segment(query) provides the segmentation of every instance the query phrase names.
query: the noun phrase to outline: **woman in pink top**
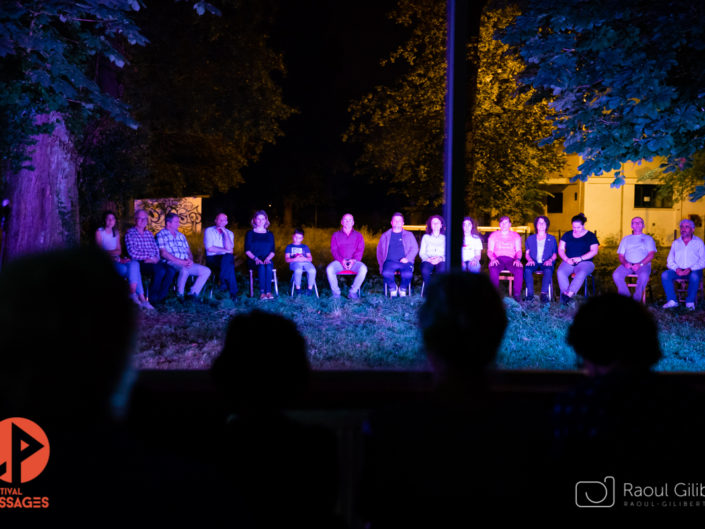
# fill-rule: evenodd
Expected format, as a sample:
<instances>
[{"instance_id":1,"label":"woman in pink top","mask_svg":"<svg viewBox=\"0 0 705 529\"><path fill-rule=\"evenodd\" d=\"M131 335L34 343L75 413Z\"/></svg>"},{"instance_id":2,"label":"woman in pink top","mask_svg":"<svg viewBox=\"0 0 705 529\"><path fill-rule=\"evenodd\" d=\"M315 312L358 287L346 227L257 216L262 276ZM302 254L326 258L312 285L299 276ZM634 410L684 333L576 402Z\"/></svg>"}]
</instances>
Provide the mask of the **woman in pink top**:
<instances>
[{"instance_id":1,"label":"woman in pink top","mask_svg":"<svg viewBox=\"0 0 705 529\"><path fill-rule=\"evenodd\" d=\"M517 301L521 301L521 293L523 282L523 266L521 261L522 251L522 244L521 237L518 233L511 231L511 220L506 216L502 216L499 222L500 230L492 233L488 240L489 276L493 284L498 288L500 272L504 270L510 271L513 275L513 298Z\"/></svg>"}]
</instances>

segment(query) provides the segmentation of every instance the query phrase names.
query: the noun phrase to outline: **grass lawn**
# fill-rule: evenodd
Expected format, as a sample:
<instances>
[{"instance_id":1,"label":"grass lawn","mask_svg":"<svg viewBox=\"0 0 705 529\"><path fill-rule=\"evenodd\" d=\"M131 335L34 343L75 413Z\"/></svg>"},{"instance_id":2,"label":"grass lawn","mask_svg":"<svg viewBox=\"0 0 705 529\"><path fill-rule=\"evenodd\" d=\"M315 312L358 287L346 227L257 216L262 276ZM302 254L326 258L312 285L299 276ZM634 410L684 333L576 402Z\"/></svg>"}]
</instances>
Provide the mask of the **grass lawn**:
<instances>
[{"instance_id":1,"label":"grass lawn","mask_svg":"<svg viewBox=\"0 0 705 529\"><path fill-rule=\"evenodd\" d=\"M287 283L280 279L281 297L270 302L244 297L237 307L228 299L213 301L213 306L197 304L183 307L172 298L160 312L141 313L136 359L138 367L144 369L207 369L219 352L228 320L236 313L259 309L274 312L294 320L307 340L313 369L375 369L424 370L426 365L416 324L416 314L422 300L418 295L419 287L411 298L387 299L383 296L381 280L371 271L366 293L361 300L332 299L323 273L319 274L320 299L313 297L290 298L286 293ZM576 368L576 357L571 348L565 344L564 337L576 309L563 307L555 303L545 306L538 304L519 304L509 298L505 298L509 325L496 365L502 369L528 369L567 370ZM659 322L662 349L665 355L656 369L671 371L705 371L705 308L701 304L693 314L681 309L662 311L657 302L649 306ZM623 329L617 320L610 329L596 329L608 341L611 334L621 332L637 333L639 329Z\"/></svg>"}]
</instances>

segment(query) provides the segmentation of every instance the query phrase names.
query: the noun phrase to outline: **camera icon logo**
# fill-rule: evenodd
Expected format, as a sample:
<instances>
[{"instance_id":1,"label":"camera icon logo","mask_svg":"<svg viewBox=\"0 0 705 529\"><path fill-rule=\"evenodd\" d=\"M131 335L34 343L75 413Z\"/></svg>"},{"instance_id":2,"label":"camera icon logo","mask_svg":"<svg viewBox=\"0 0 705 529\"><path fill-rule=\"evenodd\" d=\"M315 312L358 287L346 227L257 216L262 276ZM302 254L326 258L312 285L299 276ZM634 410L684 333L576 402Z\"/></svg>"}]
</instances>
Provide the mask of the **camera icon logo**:
<instances>
[{"instance_id":1,"label":"camera icon logo","mask_svg":"<svg viewBox=\"0 0 705 529\"><path fill-rule=\"evenodd\" d=\"M612 476L606 476L604 481L580 481L576 483L575 490L575 503L578 508L612 508L615 504L615 478Z\"/></svg>"}]
</instances>

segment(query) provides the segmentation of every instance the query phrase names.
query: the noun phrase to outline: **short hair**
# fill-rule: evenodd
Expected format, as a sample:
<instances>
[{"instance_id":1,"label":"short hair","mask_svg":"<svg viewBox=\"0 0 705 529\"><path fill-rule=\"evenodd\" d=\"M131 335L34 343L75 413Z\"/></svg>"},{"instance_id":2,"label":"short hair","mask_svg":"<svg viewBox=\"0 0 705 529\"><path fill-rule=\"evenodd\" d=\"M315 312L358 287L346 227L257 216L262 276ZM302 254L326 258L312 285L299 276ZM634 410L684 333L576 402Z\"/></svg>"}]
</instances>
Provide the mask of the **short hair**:
<instances>
[{"instance_id":1,"label":"short hair","mask_svg":"<svg viewBox=\"0 0 705 529\"><path fill-rule=\"evenodd\" d=\"M440 220L441 224L441 228L440 233L445 233L446 227L445 222L442 216L438 215L432 215L432 216L428 218L426 225L426 231L427 235L432 233L431 222L436 218Z\"/></svg>"},{"instance_id":2,"label":"short hair","mask_svg":"<svg viewBox=\"0 0 705 529\"><path fill-rule=\"evenodd\" d=\"M396 212L391 216L392 220L393 218L398 216L404 219L404 215L400 212Z\"/></svg>"},{"instance_id":3,"label":"short hair","mask_svg":"<svg viewBox=\"0 0 705 529\"><path fill-rule=\"evenodd\" d=\"M214 221L221 215L225 215L227 219L227 215L224 211L220 211L213 217Z\"/></svg>"},{"instance_id":4,"label":"short hair","mask_svg":"<svg viewBox=\"0 0 705 529\"><path fill-rule=\"evenodd\" d=\"M471 236L476 237L481 237L480 233L477 227L477 224L474 218L467 216L463 218L463 222L468 221L472 222Z\"/></svg>"},{"instance_id":5,"label":"short hair","mask_svg":"<svg viewBox=\"0 0 705 529\"><path fill-rule=\"evenodd\" d=\"M688 224L693 229L695 229L695 224L692 219L682 219L679 224L679 226L684 223Z\"/></svg>"},{"instance_id":6,"label":"short hair","mask_svg":"<svg viewBox=\"0 0 705 529\"><path fill-rule=\"evenodd\" d=\"M165 224L171 222L175 217L178 218L179 216L179 215L173 212L169 212L171 213L167 213L165 217Z\"/></svg>"},{"instance_id":7,"label":"short hair","mask_svg":"<svg viewBox=\"0 0 705 529\"><path fill-rule=\"evenodd\" d=\"M662 355L659 343L657 325L651 313L645 306L629 297L613 293L590 298L578 311L568 331L566 342L573 347L578 355L600 366L613 366L630 369L647 369L658 362ZM606 337L605 332L613 327L618 321L621 330Z\"/></svg>"},{"instance_id":8,"label":"short hair","mask_svg":"<svg viewBox=\"0 0 705 529\"><path fill-rule=\"evenodd\" d=\"M511 220L510 217L505 215L505 216L500 217L498 222L501 224L503 220L508 220L511 224Z\"/></svg>"},{"instance_id":9,"label":"short hair","mask_svg":"<svg viewBox=\"0 0 705 529\"><path fill-rule=\"evenodd\" d=\"M541 215L535 218L533 222L536 231L538 231L537 225L539 220L542 219L545 221L546 225L547 232L550 225L550 221L547 216Z\"/></svg>"},{"instance_id":10,"label":"short hair","mask_svg":"<svg viewBox=\"0 0 705 529\"><path fill-rule=\"evenodd\" d=\"M134 214L135 220L140 213L144 213L146 214L148 219L149 219L149 214L145 209L142 208L138 209L134 212Z\"/></svg>"},{"instance_id":11,"label":"short hair","mask_svg":"<svg viewBox=\"0 0 705 529\"><path fill-rule=\"evenodd\" d=\"M575 222L579 222L583 224L587 223L587 219L583 213L581 212L571 218L571 223Z\"/></svg>"},{"instance_id":12,"label":"short hair","mask_svg":"<svg viewBox=\"0 0 705 529\"><path fill-rule=\"evenodd\" d=\"M103 213L102 218L102 227L104 228L106 225L107 219L109 215L111 215L115 218L116 222L112 229L112 234L114 237L117 236L118 232L117 227L116 229L117 223L117 217L114 212L108 210Z\"/></svg>"},{"instance_id":13,"label":"short hair","mask_svg":"<svg viewBox=\"0 0 705 529\"><path fill-rule=\"evenodd\" d=\"M263 210L259 210L254 213L254 214L251 219L250 223L253 228L256 227L255 218L261 215L264 216L266 220L265 225L265 229L269 227L271 225L270 224L267 213Z\"/></svg>"},{"instance_id":14,"label":"short hair","mask_svg":"<svg viewBox=\"0 0 705 529\"><path fill-rule=\"evenodd\" d=\"M231 405L260 407L266 409L282 407L304 394L309 384L310 372L306 342L293 321L280 315L256 310L249 313L237 314L229 323L222 351L213 363L211 373L219 389L224 392ZM253 354L252 350L257 350L261 354Z\"/></svg>"},{"instance_id":15,"label":"short hair","mask_svg":"<svg viewBox=\"0 0 705 529\"><path fill-rule=\"evenodd\" d=\"M419 323L426 351L430 358L442 362L445 368L456 373L477 374L490 364L495 358L507 325L507 319L504 306L496 288L485 275L454 271L449 273L434 274L427 289L427 297L418 314Z\"/></svg>"},{"instance_id":16,"label":"short hair","mask_svg":"<svg viewBox=\"0 0 705 529\"><path fill-rule=\"evenodd\" d=\"M303 236L304 236L304 232L303 228L295 228L293 232L294 235L299 234Z\"/></svg>"}]
</instances>

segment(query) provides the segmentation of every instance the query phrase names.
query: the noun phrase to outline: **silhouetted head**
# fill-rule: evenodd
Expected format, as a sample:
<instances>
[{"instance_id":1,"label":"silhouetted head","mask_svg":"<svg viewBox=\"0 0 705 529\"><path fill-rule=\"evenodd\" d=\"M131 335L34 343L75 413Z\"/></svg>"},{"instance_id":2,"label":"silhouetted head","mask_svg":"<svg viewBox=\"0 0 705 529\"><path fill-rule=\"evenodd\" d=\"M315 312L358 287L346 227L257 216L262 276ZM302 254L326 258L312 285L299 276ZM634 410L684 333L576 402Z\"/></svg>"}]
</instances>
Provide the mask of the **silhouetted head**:
<instances>
[{"instance_id":1,"label":"silhouetted head","mask_svg":"<svg viewBox=\"0 0 705 529\"><path fill-rule=\"evenodd\" d=\"M90 421L107 415L111 398L128 369L135 324L134 304L130 301L128 284L117 273L108 255L97 248L81 248L33 255L13 261L0 273L0 358L0 388L11 411L27 413L50 420L73 421Z\"/></svg>"},{"instance_id":2,"label":"silhouetted head","mask_svg":"<svg viewBox=\"0 0 705 529\"><path fill-rule=\"evenodd\" d=\"M229 402L237 408L262 409L280 409L302 395L308 387L310 370L307 355L306 343L293 321L275 314L255 310L247 314L236 315L230 322L222 352L215 361L211 371L217 386L225 395Z\"/></svg>"},{"instance_id":3,"label":"silhouetted head","mask_svg":"<svg viewBox=\"0 0 705 529\"><path fill-rule=\"evenodd\" d=\"M579 310L570 326L566 340L574 349L578 355L595 365L604 368L634 370L647 370L661 358L657 324L648 309L629 297L611 293L589 299Z\"/></svg>"},{"instance_id":4,"label":"silhouetted head","mask_svg":"<svg viewBox=\"0 0 705 529\"><path fill-rule=\"evenodd\" d=\"M485 275L460 272L452 272L445 274L434 274L428 289L428 296L419 311L419 322L427 355L436 369L451 374L455 373L474 374L480 373L494 360L507 325L507 320L503 303L496 289Z\"/></svg>"}]
</instances>

